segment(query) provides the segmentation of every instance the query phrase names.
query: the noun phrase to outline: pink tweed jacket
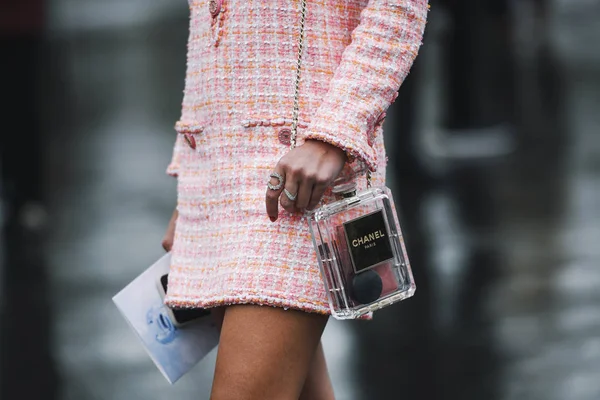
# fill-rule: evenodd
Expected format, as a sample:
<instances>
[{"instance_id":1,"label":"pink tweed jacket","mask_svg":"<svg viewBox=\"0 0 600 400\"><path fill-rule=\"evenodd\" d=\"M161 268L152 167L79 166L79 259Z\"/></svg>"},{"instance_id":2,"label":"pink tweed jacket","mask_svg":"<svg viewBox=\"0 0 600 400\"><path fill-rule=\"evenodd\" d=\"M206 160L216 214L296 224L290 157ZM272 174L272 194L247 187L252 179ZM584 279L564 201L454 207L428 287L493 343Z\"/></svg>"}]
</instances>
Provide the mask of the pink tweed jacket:
<instances>
[{"instance_id":1,"label":"pink tweed jacket","mask_svg":"<svg viewBox=\"0 0 600 400\"><path fill-rule=\"evenodd\" d=\"M178 218L173 246L168 293L165 303L173 307L212 307L230 304L253 303L327 314L329 309L307 225L301 216L281 211L278 221L272 223L266 214L264 200L268 176L277 162L289 149L289 135L292 119L301 4L299 0L190 0L191 19L188 46L187 72L181 119L176 124L177 137L168 173L178 177ZM374 184L384 184L386 162L382 128L385 113L410 69L420 47L428 10L427 0L308 0L299 105L298 146L309 138L324 141L346 150L354 166L365 166L373 171ZM359 188L366 184L360 179Z\"/></svg>"}]
</instances>

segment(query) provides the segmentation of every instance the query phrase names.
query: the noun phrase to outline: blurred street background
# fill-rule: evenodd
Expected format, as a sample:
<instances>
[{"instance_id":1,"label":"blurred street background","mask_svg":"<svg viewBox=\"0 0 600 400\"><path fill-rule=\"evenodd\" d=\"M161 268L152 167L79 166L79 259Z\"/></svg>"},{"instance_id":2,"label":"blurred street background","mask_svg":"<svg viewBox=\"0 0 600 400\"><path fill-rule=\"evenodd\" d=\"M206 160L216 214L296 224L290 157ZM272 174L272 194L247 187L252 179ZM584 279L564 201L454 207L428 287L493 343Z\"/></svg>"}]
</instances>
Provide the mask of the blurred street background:
<instances>
[{"instance_id":1,"label":"blurred street background","mask_svg":"<svg viewBox=\"0 0 600 400\"><path fill-rule=\"evenodd\" d=\"M431 0L432 9L422 52L385 121L389 156L389 185L393 188L417 285L416 297L376 313L372 322L330 322L323 340L338 400L432 399L491 400L599 400L600 388L600 0ZM175 180L164 173L171 156L184 85L188 8L186 0L0 0L0 74L2 129L0 136L0 399L93 400L208 399L215 358L214 352L173 387L164 380L112 303L111 297L163 254L160 243L176 201Z\"/></svg>"}]
</instances>

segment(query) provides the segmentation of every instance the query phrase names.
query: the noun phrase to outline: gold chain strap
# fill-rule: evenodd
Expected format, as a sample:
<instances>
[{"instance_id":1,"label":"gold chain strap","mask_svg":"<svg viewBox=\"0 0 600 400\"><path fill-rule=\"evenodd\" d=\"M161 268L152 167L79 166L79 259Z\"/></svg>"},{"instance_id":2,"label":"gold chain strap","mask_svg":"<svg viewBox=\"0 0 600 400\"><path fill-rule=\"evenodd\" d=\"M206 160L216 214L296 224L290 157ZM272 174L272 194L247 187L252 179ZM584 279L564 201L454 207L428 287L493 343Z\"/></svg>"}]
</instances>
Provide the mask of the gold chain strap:
<instances>
[{"instance_id":1,"label":"gold chain strap","mask_svg":"<svg viewBox=\"0 0 600 400\"><path fill-rule=\"evenodd\" d=\"M306 14L306 0L301 0L301 13L300 30L298 46L298 55L296 72L295 87L294 103L293 116L293 120L290 141L290 149L294 149L296 145L297 127L299 115L299 88L301 72L301 63L304 44L304 33Z\"/></svg>"},{"instance_id":2,"label":"gold chain strap","mask_svg":"<svg viewBox=\"0 0 600 400\"><path fill-rule=\"evenodd\" d=\"M298 53L296 73L295 84L294 104L292 125L290 141L290 149L294 149L296 145L297 129L299 114L299 88L301 73L301 64L304 45L304 35L306 15L306 8L307 0L301 0L301 12L300 29L298 45ZM367 182L367 187L371 188L371 171L367 170L366 176Z\"/></svg>"}]
</instances>

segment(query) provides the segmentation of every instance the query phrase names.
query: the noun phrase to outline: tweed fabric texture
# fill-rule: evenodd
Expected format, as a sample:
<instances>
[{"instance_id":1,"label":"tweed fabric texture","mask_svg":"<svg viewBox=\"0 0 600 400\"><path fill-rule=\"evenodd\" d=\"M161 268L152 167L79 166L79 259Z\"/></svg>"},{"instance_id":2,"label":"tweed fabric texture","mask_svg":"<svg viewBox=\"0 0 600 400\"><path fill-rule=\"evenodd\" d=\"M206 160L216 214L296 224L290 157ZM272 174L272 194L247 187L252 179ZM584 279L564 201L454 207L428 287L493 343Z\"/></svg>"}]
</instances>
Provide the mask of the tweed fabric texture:
<instances>
[{"instance_id":1,"label":"tweed fabric texture","mask_svg":"<svg viewBox=\"0 0 600 400\"><path fill-rule=\"evenodd\" d=\"M215 16L210 13L208 0L191 0L186 83L181 118L176 124L177 137L168 173L178 178L178 219L173 244L168 293L164 302L171 307L212 307L230 304L253 303L326 314L330 313L324 288L306 221L281 209L278 221L272 223L266 214L264 200L268 176L278 161L290 148L280 140L280 129L291 129L301 4L299 0L222 0ZM384 185L386 161L382 129L385 113L410 69L420 47L428 10L427 0L308 0L299 102L298 147L307 139L322 140L346 150L351 162L348 167L359 169L366 167L373 171L373 185ZM194 137L197 146L192 150L183 135ZM359 190L366 186L366 179L358 179ZM329 191L323 201L333 200Z\"/></svg>"}]
</instances>

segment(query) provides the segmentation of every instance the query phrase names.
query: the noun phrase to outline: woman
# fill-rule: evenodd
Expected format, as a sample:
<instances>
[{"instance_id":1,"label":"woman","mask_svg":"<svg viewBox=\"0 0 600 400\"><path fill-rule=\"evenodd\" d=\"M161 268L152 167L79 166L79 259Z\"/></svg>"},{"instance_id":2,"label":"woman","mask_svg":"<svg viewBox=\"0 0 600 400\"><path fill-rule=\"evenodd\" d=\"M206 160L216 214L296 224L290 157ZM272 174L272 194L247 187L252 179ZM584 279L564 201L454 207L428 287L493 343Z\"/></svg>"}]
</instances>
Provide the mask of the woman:
<instances>
[{"instance_id":1,"label":"woman","mask_svg":"<svg viewBox=\"0 0 600 400\"><path fill-rule=\"evenodd\" d=\"M191 20L188 48L188 67L181 120L175 125L178 135L168 173L178 177L178 202L163 244L172 253L167 306L212 308L222 327L211 399L231 399L334 399L320 342L320 338L330 313L306 222L301 213L333 198L327 188L347 162L352 168L368 167L373 173L373 184L384 183L386 161L382 131L383 117L419 50L426 19L428 0L351 0L310 2L304 12L301 0L190 0ZM292 120L294 116L299 46L302 50L301 75L298 86L297 146L290 151ZM305 19L302 48L299 41L302 15ZM359 179L359 188L363 188L367 181Z\"/></svg>"}]
</instances>

